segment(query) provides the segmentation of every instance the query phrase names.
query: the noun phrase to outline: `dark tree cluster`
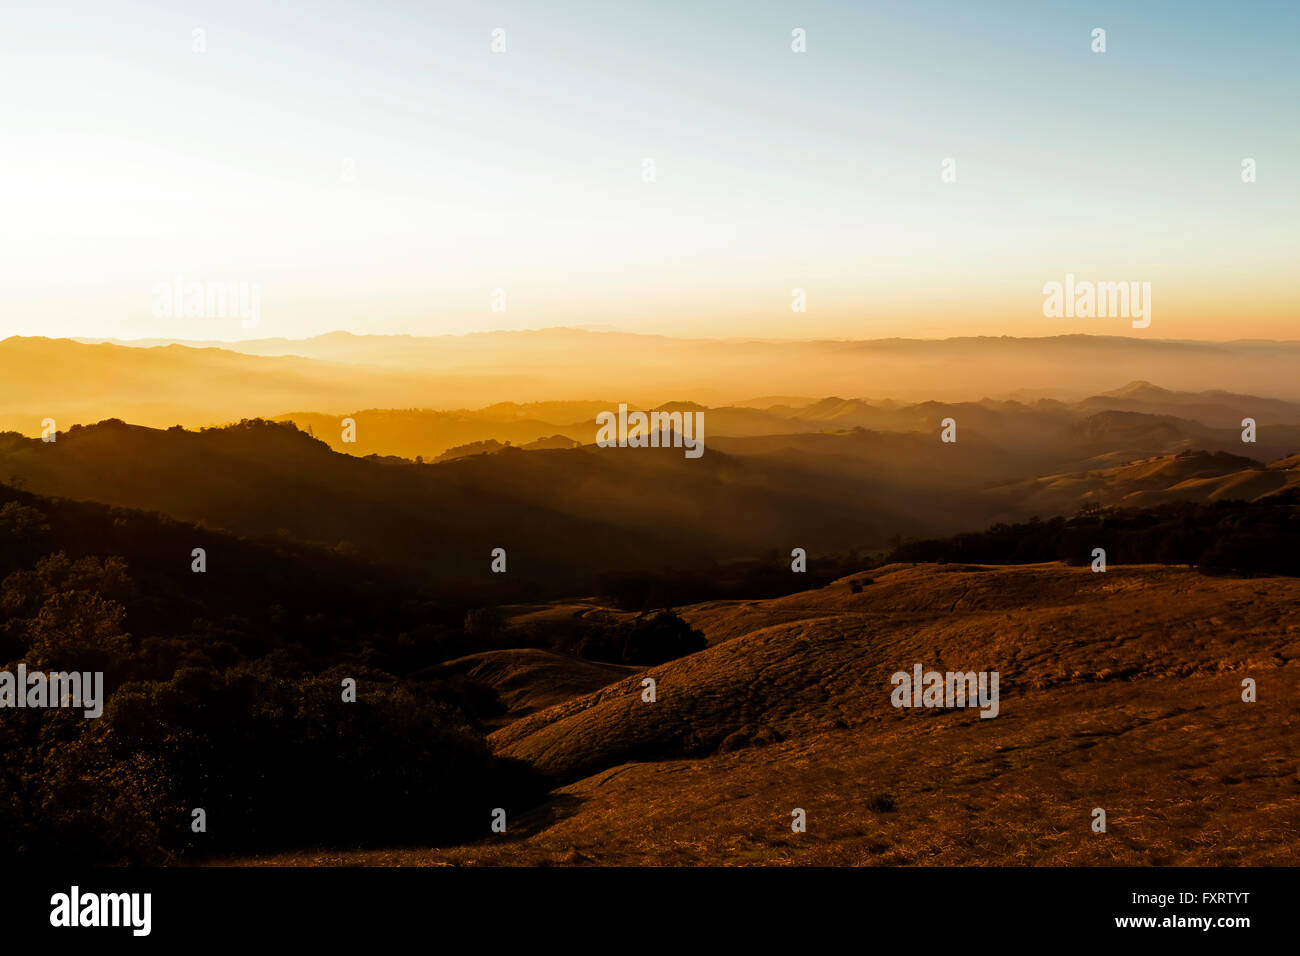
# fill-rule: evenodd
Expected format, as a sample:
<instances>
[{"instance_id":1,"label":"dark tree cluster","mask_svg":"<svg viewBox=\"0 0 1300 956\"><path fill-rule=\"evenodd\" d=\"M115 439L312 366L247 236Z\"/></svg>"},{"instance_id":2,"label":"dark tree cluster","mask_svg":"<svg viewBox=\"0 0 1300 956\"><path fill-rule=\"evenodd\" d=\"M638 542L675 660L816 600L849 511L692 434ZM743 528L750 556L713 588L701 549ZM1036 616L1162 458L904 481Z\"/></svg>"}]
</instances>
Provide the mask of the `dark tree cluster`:
<instances>
[{"instance_id":1,"label":"dark tree cluster","mask_svg":"<svg viewBox=\"0 0 1300 956\"><path fill-rule=\"evenodd\" d=\"M1093 548L1105 548L1108 563L1186 565L1208 575L1273 575L1300 576L1300 497L1293 493L1253 501L1219 501L1211 503L1171 503L1148 509L1089 509L1072 517L995 525L987 530L936 540L900 543L880 563L908 562L935 563L1012 564L1061 561L1077 565L1090 563Z\"/></svg>"},{"instance_id":2,"label":"dark tree cluster","mask_svg":"<svg viewBox=\"0 0 1300 956\"><path fill-rule=\"evenodd\" d=\"M693 628L671 609L651 614L642 615L630 622L609 624L588 631L579 645L579 653L586 659L609 663L643 666L654 666L703 649L708 645L702 632Z\"/></svg>"},{"instance_id":3,"label":"dark tree cluster","mask_svg":"<svg viewBox=\"0 0 1300 956\"><path fill-rule=\"evenodd\" d=\"M609 572L596 579L595 590L598 595L619 609L639 612L683 606L715 600L748 600L778 597L801 591L823 587L837 579L861 570L870 560L856 552L808 557L806 572L792 573L790 555L774 551L757 560L741 561L700 568Z\"/></svg>"},{"instance_id":4,"label":"dark tree cluster","mask_svg":"<svg viewBox=\"0 0 1300 956\"><path fill-rule=\"evenodd\" d=\"M540 799L546 790L526 767L491 755L477 722L500 709L495 692L439 666L464 640L465 609L391 584L381 571L347 557L286 544L275 548L143 513L90 503L41 498L0 485L0 670L104 671L103 716L62 709L0 709L0 855L57 852L64 861L158 863L194 855L238 853L304 846L450 842L480 834L491 807L520 808ZM189 555L197 546L207 549L208 571L194 574ZM206 811L206 833L190 828L195 807ZM343 701L343 679L356 681L356 702Z\"/></svg>"}]
</instances>

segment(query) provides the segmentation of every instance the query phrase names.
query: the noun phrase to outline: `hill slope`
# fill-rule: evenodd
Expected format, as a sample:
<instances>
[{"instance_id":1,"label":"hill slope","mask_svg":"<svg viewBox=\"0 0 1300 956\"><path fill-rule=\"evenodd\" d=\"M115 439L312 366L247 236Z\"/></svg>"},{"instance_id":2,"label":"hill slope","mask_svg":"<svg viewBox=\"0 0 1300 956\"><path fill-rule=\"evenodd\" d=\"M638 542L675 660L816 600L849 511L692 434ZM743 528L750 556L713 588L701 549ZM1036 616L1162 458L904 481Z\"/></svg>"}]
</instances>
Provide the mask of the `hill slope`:
<instances>
[{"instance_id":1,"label":"hill slope","mask_svg":"<svg viewBox=\"0 0 1300 956\"><path fill-rule=\"evenodd\" d=\"M1300 706L1293 691L1300 677L1300 581L1212 579L1166 567L1123 567L1100 574L1053 564L1008 568L895 565L872 572L874 580L854 592L854 576L824 589L761 602L717 602L683 612L714 639L710 648L518 720L491 737L497 753L522 758L565 782L546 805L513 821L509 836L455 849L295 855L270 862L740 864L1293 864L1300 831ZM997 670L1001 676L1000 714L984 720L972 709L894 709L889 675L918 663L940 670ZM642 677L657 679L658 702L641 702ZM1244 677L1258 681L1258 703L1241 701ZM807 833L791 832L791 810L807 810ZM1108 811L1108 833L1091 832L1095 807Z\"/></svg>"}]
</instances>

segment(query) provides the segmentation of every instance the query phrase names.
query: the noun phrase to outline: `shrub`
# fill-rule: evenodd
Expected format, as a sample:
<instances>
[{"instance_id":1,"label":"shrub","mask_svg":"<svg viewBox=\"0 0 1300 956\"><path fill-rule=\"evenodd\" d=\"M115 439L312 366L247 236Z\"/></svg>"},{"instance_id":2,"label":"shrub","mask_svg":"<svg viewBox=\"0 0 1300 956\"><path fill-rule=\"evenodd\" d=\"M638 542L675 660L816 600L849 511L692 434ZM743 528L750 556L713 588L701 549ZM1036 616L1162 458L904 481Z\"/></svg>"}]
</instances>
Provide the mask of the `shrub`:
<instances>
[{"instance_id":1,"label":"shrub","mask_svg":"<svg viewBox=\"0 0 1300 956\"><path fill-rule=\"evenodd\" d=\"M707 642L702 632L693 628L672 610L666 610L650 615L643 615L628 624L608 626L594 630L585 637L580 645L580 652L586 659L640 666L654 666L706 648Z\"/></svg>"}]
</instances>

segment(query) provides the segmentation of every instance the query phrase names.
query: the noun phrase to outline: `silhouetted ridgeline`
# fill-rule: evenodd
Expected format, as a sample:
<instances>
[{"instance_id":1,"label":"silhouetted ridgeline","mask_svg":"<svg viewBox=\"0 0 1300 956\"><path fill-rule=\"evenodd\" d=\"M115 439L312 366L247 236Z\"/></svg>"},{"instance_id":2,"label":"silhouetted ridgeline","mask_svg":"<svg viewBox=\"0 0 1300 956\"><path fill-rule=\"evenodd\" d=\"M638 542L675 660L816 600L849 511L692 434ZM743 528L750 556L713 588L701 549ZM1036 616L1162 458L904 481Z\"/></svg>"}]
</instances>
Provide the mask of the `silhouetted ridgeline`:
<instances>
[{"instance_id":1,"label":"silhouetted ridgeline","mask_svg":"<svg viewBox=\"0 0 1300 956\"><path fill-rule=\"evenodd\" d=\"M956 562L986 564L1023 564L1058 560L1077 565L1091 562L1093 548L1104 548L1108 563L1126 564L1147 563L1175 564L1195 567L1205 574L1230 575L1270 574L1300 576L1300 496L1292 492L1254 502L1222 501L1207 504L1173 503L1145 510L1118 509L1083 511L1073 517L1013 524L999 524L981 532L962 534L947 539L906 542L894 548L879 564L899 562Z\"/></svg>"},{"instance_id":2,"label":"silhouetted ridgeline","mask_svg":"<svg viewBox=\"0 0 1300 956\"><path fill-rule=\"evenodd\" d=\"M57 444L0 432L0 479L15 476L31 492L151 511L256 540L291 540L382 565L409 586L482 605L586 594L598 575L610 569L709 567L718 562L758 554L775 542L794 541L814 554L847 549L865 540L881 547L893 531L917 537L936 533L938 527L888 513L890 495L862 500L857 479L838 475L815 483L799 469L712 452L697 461L684 458L680 449L609 450L594 448L524 451L516 449L425 465L399 459L360 458L336 452L291 424L252 420L197 432L151 429L109 420L60 433ZM508 573L492 572L492 554L499 547L508 553ZM858 493L851 511L842 504L851 491Z\"/></svg>"},{"instance_id":3,"label":"silhouetted ridgeline","mask_svg":"<svg viewBox=\"0 0 1300 956\"><path fill-rule=\"evenodd\" d=\"M522 765L492 757L478 728L477 719L500 708L493 691L437 665L463 640L464 609L391 584L388 576L359 560L297 546L260 544L149 514L92 503L40 498L0 484L0 671L104 671L103 716L86 719L80 709L0 709L0 853L74 860L159 862L182 855L294 846L453 841L483 831L490 807L521 807L543 793ZM207 813L207 833L191 832L191 810L202 807ZM207 572L191 571L192 549L206 549ZM343 703L342 680L357 680L357 702Z\"/></svg>"}]
</instances>

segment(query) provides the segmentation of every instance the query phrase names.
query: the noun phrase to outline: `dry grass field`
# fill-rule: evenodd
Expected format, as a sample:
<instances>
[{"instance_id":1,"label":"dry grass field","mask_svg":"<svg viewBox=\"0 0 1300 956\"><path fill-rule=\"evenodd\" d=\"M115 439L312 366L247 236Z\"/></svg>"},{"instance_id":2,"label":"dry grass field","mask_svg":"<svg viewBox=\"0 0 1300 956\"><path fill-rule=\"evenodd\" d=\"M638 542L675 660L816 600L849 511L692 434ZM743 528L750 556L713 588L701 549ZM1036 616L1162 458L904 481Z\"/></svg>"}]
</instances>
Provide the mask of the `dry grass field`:
<instances>
[{"instance_id":1,"label":"dry grass field","mask_svg":"<svg viewBox=\"0 0 1300 956\"><path fill-rule=\"evenodd\" d=\"M641 672L512 652L471 663L508 688L512 719L490 737L497 752L527 761L556 779L548 802L509 821L508 831L465 846L292 853L229 862L300 865L1294 865L1300 863L1300 579L1219 579L1164 566L1114 566L1107 572L1047 564L1015 567L894 565L772 601L711 602L680 611L710 639L708 649ZM918 663L935 670L1000 672L1000 714L983 720L976 709L895 709L890 702L890 675ZM642 702L642 678L656 679L657 702ZM1108 832L1092 832L1092 810L1107 811ZM1258 702L1242 702L1242 680L1256 680ZM807 832L791 832L793 809L806 810Z\"/></svg>"}]
</instances>

